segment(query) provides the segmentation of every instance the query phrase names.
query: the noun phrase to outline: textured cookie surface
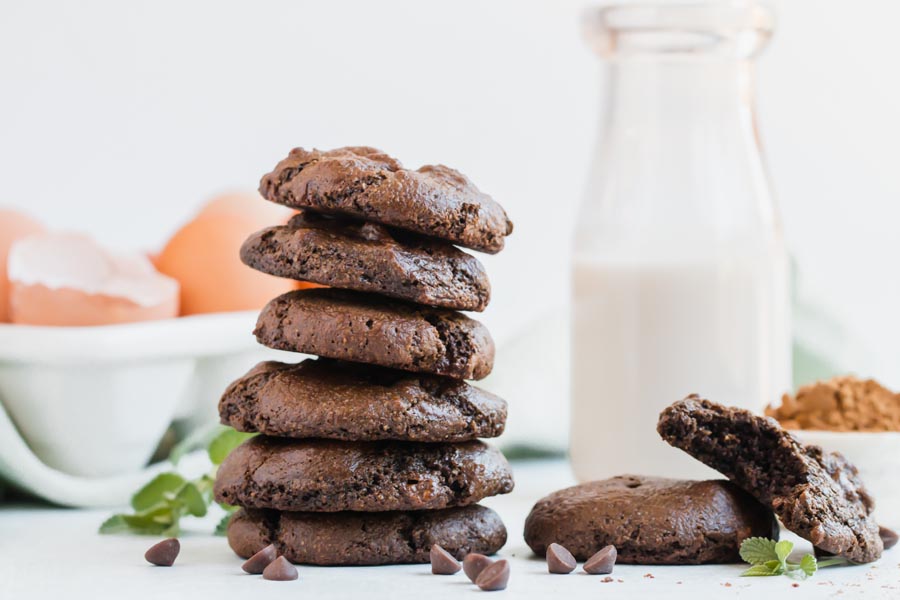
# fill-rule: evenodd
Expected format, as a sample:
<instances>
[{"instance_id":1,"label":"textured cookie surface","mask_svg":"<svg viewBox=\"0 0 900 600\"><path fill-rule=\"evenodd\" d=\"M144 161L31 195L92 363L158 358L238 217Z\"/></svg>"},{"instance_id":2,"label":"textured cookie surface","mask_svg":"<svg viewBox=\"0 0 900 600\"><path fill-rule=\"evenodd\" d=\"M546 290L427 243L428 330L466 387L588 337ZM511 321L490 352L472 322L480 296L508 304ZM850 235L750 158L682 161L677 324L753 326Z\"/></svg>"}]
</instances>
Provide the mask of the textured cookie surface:
<instances>
[{"instance_id":1,"label":"textured cookie surface","mask_svg":"<svg viewBox=\"0 0 900 600\"><path fill-rule=\"evenodd\" d=\"M219 410L221 422L243 432L259 432L269 436L295 438L322 438L359 441L396 440L427 442L463 441L500 436L506 423L507 406L504 400L459 380L328 359L310 359L297 364L264 362L230 385L220 401Z\"/></svg>"},{"instance_id":2,"label":"textured cookie surface","mask_svg":"<svg viewBox=\"0 0 900 600\"><path fill-rule=\"evenodd\" d=\"M244 263L257 270L278 276L308 281L332 287L375 293L416 303L459 310L483 311L490 299L490 285L483 267L477 259L448 244L390 229L378 224L318 216L312 213L304 213L294 217L288 225L267 228L254 234L243 244L240 254Z\"/></svg>"},{"instance_id":3,"label":"textured cookie surface","mask_svg":"<svg viewBox=\"0 0 900 600\"><path fill-rule=\"evenodd\" d=\"M668 407L661 413L657 429L664 440L720 472L762 502L772 508L787 528L829 553L843 556L855 562L871 562L880 557L883 549L878 526L871 515L874 503L859 478L857 469L838 453L825 453L820 447L803 445L771 418L761 417L747 410L727 407L693 395Z\"/></svg>"},{"instance_id":4,"label":"textured cookie surface","mask_svg":"<svg viewBox=\"0 0 900 600\"><path fill-rule=\"evenodd\" d=\"M442 165L424 166L414 171L405 168L395 159L375 149L367 147L348 147L327 151L295 149L260 181L260 193L268 200L295 208L305 208L326 213L347 215L443 239L459 245L495 254L503 248L504 238L512 232L513 227L502 207L489 196L481 192L463 174Z\"/></svg>"},{"instance_id":5,"label":"textured cookie surface","mask_svg":"<svg viewBox=\"0 0 900 600\"><path fill-rule=\"evenodd\" d=\"M489 374L493 366L494 344L487 329L477 321L451 310L425 307L372 295L330 288L292 291L270 301L260 314L255 332L258 342L273 348L417 372L430 373L464 379L481 379Z\"/></svg>"},{"instance_id":6,"label":"textured cookie surface","mask_svg":"<svg viewBox=\"0 0 900 600\"><path fill-rule=\"evenodd\" d=\"M247 558L272 542L280 553L295 563L335 566L375 565L411 563L428 563L431 545L438 544L460 560L468 553L493 554L505 544L508 534L498 515L491 509L478 505L432 511L364 513L356 512L329 513L287 512L242 509L233 516L228 528L228 542L238 556Z\"/></svg>"},{"instance_id":7,"label":"textured cookie surface","mask_svg":"<svg viewBox=\"0 0 900 600\"><path fill-rule=\"evenodd\" d=\"M527 518L525 526L525 540L535 553L543 556L551 543L560 543L579 560L585 560L607 545L613 544L618 552L618 562L630 564L691 564L739 562L739 546L745 538L755 536L778 537L778 526L772 511L728 481L690 481L626 475L579 485L558 491L538 501Z\"/></svg>"},{"instance_id":8,"label":"textured cookie surface","mask_svg":"<svg viewBox=\"0 0 900 600\"><path fill-rule=\"evenodd\" d=\"M499 451L478 441L455 443L371 442L347 442L328 440L291 440L258 436L245 442L230 453L218 470L215 487L216 500L232 505L292 511L333 512L342 511L376 511L436 509L473 504L486 497L509 492L514 488L510 466Z\"/></svg>"}]
</instances>

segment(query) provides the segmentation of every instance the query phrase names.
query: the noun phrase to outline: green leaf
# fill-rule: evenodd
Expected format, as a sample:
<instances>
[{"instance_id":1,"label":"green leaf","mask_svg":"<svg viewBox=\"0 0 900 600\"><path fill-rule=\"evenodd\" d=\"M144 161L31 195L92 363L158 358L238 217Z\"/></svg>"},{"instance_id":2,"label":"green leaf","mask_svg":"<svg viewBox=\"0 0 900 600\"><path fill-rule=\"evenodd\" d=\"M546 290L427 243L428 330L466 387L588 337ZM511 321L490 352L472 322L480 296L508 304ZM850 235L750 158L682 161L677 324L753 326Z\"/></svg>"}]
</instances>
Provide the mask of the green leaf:
<instances>
[{"instance_id":1,"label":"green leaf","mask_svg":"<svg viewBox=\"0 0 900 600\"><path fill-rule=\"evenodd\" d=\"M158 535L178 529L178 516L168 504L164 502L147 510L131 515L117 515L106 522L112 527L119 523L124 524L124 529L117 529L118 532L125 531L139 534Z\"/></svg>"},{"instance_id":2,"label":"green leaf","mask_svg":"<svg viewBox=\"0 0 900 600\"><path fill-rule=\"evenodd\" d=\"M246 440L258 434L239 432L229 427L222 430L210 443L208 449L209 458L214 465L220 465L231 451Z\"/></svg>"},{"instance_id":3,"label":"green leaf","mask_svg":"<svg viewBox=\"0 0 900 600\"><path fill-rule=\"evenodd\" d=\"M100 534L108 534L123 533L129 530L128 524L126 523L121 514L114 514L101 524L99 531Z\"/></svg>"},{"instance_id":4,"label":"green leaf","mask_svg":"<svg viewBox=\"0 0 900 600\"><path fill-rule=\"evenodd\" d=\"M817 561L814 555L810 554L806 554L801 560L799 564L800 569L808 576L812 576L817 570Z\"/></svg>"},{"instance_id":5,"label":"green leaf","mask_svg":"<svg viewBox=\"0 0 900 600\"><path fill-rule=\"evenodd\" d=\"M741 545L740 550L740 556L744 561L753 565L763 565L767 562L773 560L779 560L775 550L776 542L766 538L756 537L752 537L744 540Z\"/></svg>"},{"instance_id":6,"label":"green leaf","mask_svg":"<svg viewBox=\"0 0 900 600\"><path fill-rule=\"evenodd\" d=\"M188 482L178 492L174 500L183 506L187 510L188 514L198 517L202 517L206 515L207 511L207 502L198 488L195 484Z\"/></svg>"},{"instance_id":7,"label":"green leaf","mask_svg":"<svg viewBox=\"0 0 900 600\"><path fill-rule=\"evenodd\" d=\"M778 560L783 563L785 562L787 558L790 554L794 546L793 542L787 540L783 540L776 543L774 547L774 550Z\"/></svg>"},{"instance_id":8,"label":"green leaf","mask_svg":"<svg viewBox=\"0 0 900 600\"><path fill-rule=\"evenodd\" d=\"M770 569L773 574L780 574L784 572L785 568L785 564L778 560L771 560L764 563L766 567Z\"/></svg>"},{"instance_id":9,"label":"green leaf","mask_svg":"<svg viewBox=\"0 0 900 600\"><path fill-rule=\"evenodd\" d=\"M778 575L781 573L772 571L769 567L763 564L757 564L744 571L741 575L743 577L747 577L770 576Z\"/></svg>"},{"instance_id":10,"label":"green leaf","mask_svg":"<svg viewBox=\"0 0 900 600\"><path fill-rule=\"evenodd\" d=\"M166 472L158 475L135 494L132 498L131 502L132 508L136 511L141 511L146 510L164 500L167 493L174 493L186 482L178 473Z\"/></svg>"},{"instance_id":11,"label":"green leaf","mask_svg":"<svg viewBox=\"0 0 900 600\"><path fill-rule=\"evenodd\" d=\"M220 536L225 536L227 532L227 528L230 521L233 513L229 512L228 514L224 515L217 525L215 529L215 535Z\"/></svg>"}]
</instances>

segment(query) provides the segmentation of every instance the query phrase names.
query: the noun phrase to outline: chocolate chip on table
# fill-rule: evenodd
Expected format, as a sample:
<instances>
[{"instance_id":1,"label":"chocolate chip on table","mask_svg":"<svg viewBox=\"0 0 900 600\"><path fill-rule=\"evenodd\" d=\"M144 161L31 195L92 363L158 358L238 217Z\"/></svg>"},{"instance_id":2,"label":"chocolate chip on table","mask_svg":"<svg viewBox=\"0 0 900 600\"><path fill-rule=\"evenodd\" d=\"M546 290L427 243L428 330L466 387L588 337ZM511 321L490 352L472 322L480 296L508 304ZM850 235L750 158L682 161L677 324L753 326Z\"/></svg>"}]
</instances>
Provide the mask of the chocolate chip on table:
<instances>
[{"instance_id":1,"label":"chocolate chip on table","mask_svg":"<svg viewBox=\"0 0 900 600\"><path fill-rule=\"evenodd\" d=\"M430 553L430 561L433 574L444 575L451 575L456 573L462 568L458 561L448 552L438 544L434 544L431 548Z\"/></svg>"},{"instance_id":2,"label":"chocolate chip on table","mask_svg":"<svg viewBox=\"0 0 900 600\"><path fill-rule=\"evenodd\" d=\"M146 552L144 556L147 561L157 566L172 566L180 551L180 543L178 539L174 538L169 538L158 543L150 547Z\"/></svg>"},{"instance_id":3,"label":"chocolate chip on table","mask_svg":"<svg viewBox=\"0 0 900 600\"><path fill-rule=\"evenodd\" d=\"M463 561L463 571L474 584L482 571L493 563L491 559L484 555L476 553L471 553L466 555Z\"/></svg>"},{"instance_id":4,"label":"chocolate chip on table","mask_svg":"<svg viewBox=\"0 0 900 600\"><path fill-rule=\"evenodd\" d=\"M615 546L610 545L603 548L588 559L583 567L584 571L590 574L608 574L613 572L613 567L617 558L617 551Z\"/></svg>"},{"instance_id":5,"label":"chocolate chip on table","mask_svg":"<svg viewBox=\"0 0 900 600\"><path fill-rule=\"evenodd\" d=\"M546 558L549 572L555 574L566 574L570 573L576 568L577 564L576 560L572 554L566 548L559 544L555 543L551 543L548 547L546 553Z\"/></svg>"},{"instance_id":6,"label":"chocolate chip on table","mask_svg":"<svg viewBox=\"0 0 900 600\"><path fill-rule=\"evenodd\" d=\"M478 576L475 582L478 587L484 591L497 591L505 589L507 586L510 574L510 569L508 561L504 560L499 560L486 567Z\"/></svg>"},{"instance_id":7,"label":"chocolate chip on table","mask_svg":"<svg viewBox=\"0 0 900 600\"><path fill-rule=\"evenodd\" d=\"M884 549L886 550L891 548L897 544L898 540L898 536L897 532L893 530L886 527L880 526L879 529L879 534L883 542Z\"/></svg>"},{"instance_id":8,"label":"chocolate chip on table","mask_svg":"<svg viewBox=\"0 0 900 600\"><path fill-rule=\"evenodd\" d=\"M267 580L278 581L288 581L298 579L298 572L295 566L290 563L284 556L280 556L266 566L262 573L263 578Z\"/></svg>"},{"instance_id":9,"label":"chocolate chip on table","mask_svg":"<svg viewBox=\"0 0 900 600\"><path fill-rule=\"evenodd\" d=\"M264 569L277 558L278 554L274 544L270 544L257 552L242 564L242 568L246 573L253 574L259 574L263 573Z\"/></svg>"}]
</instances>

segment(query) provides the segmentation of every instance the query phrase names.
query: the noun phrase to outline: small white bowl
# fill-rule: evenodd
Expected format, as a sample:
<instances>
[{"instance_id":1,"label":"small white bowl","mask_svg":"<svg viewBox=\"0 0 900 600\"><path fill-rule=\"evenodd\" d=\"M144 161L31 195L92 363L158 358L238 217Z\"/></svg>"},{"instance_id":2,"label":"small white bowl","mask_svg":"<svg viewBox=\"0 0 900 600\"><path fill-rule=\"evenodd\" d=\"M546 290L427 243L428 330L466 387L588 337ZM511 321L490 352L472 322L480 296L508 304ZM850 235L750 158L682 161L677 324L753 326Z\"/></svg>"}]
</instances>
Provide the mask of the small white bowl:
<instances>
[{"instance_id":1,"label":"small white bowl","mask_svg":"<svg viewBox=\"0 0 900 600\"><path fill-rule=\"evenodd\" d=\"M47 327L0 324L0 401L29 449L48 467L74 477L104 477L124 474L143 468L169 425L176 419L187 419L197 423L215 419L217 401L228 384L259 361L279 355L258 345L252 334L257 315L254 311L205 315L103 327ZM3 473L17 482L20 478L7 473ZM5 445L0 440L0 460Z\"/></svg>"},{"instance_id":2,"label":"small white bowl","mask_svg":"<svg viewBox=\"0 0 900 600\"><path fill-rule=\"evenodd\" d=\"M791 433L804 443L821 446L825 451L838 451L858 468L860 477L875 500L875 519L882 525L896 529L900 524L900 432L846 432L799 430L792 430Z\"/></svg>"}]
</instances>

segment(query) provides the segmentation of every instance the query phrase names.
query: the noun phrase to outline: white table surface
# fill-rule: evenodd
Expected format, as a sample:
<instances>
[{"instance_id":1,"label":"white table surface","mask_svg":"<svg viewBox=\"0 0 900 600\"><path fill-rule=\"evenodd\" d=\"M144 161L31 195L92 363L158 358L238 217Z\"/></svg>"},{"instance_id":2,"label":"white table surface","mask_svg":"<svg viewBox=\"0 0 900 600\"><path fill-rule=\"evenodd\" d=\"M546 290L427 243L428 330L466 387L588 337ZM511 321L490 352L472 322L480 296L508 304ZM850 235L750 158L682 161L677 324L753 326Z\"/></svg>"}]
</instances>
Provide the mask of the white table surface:
<instances>
[{"instance_id":1,"label":"white table surface","mask_svg":"<svg viewBox=\"0 0 900 600\"><path fill-rule=\"evenodd\" d=\"M452 576L432 576L428 565L341 568L300 566L300 579L292 582L270 582L240 571L241 560L230 551L224 538L210 535L218 513L203 520L187 519L180 555L173 568L152 567L143 560L143 553L156 539L136 536L100 536L95 530L109 512L21 506L0 506L0 599L52 599L123 598L130 600L170 598L211 599L247 599L263 593L266 598L309 598L320 600L344 598L459 599L482 593L462 573ZM892 549L877 564L824 569L808 580L797 583L786 577L740 578L741 565L670 567L616 565L613 582L604 583L601 576L588 576L579 570L567 576L548 575L544 561L534 558L522 539L523 522L533 502L544 494L572 483L567 463L561 461L514 463L517 485L515 493L484 502L499 511L509 530L509 542L499 555L511 561L512 573L508 589L495 596L513 598L668 598L753 598L757 600L865 597L869 599L900 598L900 550ZM800 549L809 550L809 545L792 537Z\"/></svg>"}]
</instances>

